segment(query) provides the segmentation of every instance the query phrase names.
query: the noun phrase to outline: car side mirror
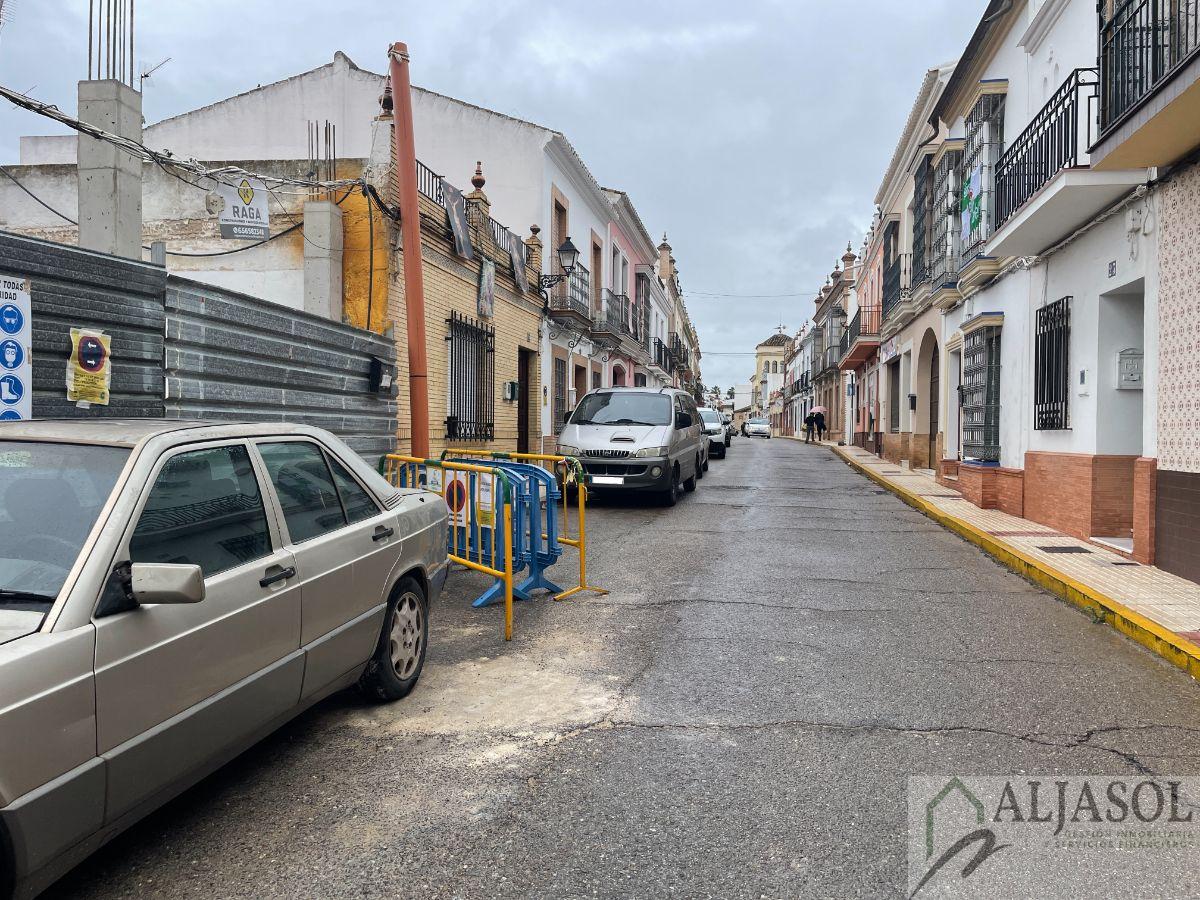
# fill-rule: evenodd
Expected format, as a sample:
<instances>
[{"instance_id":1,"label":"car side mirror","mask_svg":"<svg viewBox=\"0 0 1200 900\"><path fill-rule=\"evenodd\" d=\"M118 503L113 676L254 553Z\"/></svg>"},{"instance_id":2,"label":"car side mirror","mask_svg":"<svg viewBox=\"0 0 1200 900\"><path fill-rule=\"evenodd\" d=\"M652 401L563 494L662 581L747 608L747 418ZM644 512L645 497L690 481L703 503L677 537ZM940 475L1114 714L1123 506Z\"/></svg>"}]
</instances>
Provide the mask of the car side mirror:
<instances>
[{"instance_id":1,"label":"car side mirror","mask_svg":"<svg viewBox=\"0 0 1200 900\"><path fill-rule=\"evenodd\" d=\"M194 564L134 563L131 567L131 593L138 604L190 604L205 600L205 588L203 572L200 566Z\"/></svg>"}]
</instances>

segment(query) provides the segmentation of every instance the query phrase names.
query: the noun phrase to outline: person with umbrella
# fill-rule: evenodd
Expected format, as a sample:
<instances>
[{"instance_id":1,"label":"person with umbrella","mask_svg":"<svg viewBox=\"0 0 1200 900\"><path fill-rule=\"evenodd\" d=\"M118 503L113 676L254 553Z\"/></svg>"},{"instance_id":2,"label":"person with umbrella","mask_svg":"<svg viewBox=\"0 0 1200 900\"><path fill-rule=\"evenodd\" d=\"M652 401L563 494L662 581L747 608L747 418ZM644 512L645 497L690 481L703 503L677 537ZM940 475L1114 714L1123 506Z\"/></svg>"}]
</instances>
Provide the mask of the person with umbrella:
<instances>
[{"instance_id":1,"label":"person with umbrella","mask_svg":"<svg viewBox=\"0 0 1200 900\"><path fill-rule=\"evenodd\" d=\"M823 441L826 430L826 421L825 416L827 412L827 408L823 406L815 406L812 411L814 418L815 425L817 433L818 441Z\"/></svg>"}]
</instances>

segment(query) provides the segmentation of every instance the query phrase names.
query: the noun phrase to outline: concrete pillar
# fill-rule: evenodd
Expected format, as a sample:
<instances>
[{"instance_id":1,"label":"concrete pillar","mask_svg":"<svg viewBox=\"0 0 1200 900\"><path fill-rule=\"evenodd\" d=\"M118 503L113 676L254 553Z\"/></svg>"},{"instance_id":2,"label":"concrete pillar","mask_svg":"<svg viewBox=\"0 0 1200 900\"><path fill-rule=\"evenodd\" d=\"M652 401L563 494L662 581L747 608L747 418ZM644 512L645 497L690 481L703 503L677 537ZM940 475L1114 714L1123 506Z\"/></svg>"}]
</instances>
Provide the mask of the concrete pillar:
<instances>
[{"instance_id":1,"label":"concrete pillar","mask_svg":"<svg viewBox=\"0 0 1200 900\"><path fill-rule=\"evenodd\" d=\"M342 211L334 201L309 201L304 204L304 311L338 322L343 321L343 234Z\"/></svg>"},{"instance_id":2,"label":"concrete pillar","mask_svg":"<svg viewBox=\"0 0 1200 900\"><path fill-rule=\"evenodd\" d=\"M143 162L109 143L80 134L77 143L79 219L79 244L82 248L135 259L142 259L142 178ZM82 121L119 136L142 141L141 94L118 80L80 81L78 87L78 115Z\"/></svg>"}]
</instances>

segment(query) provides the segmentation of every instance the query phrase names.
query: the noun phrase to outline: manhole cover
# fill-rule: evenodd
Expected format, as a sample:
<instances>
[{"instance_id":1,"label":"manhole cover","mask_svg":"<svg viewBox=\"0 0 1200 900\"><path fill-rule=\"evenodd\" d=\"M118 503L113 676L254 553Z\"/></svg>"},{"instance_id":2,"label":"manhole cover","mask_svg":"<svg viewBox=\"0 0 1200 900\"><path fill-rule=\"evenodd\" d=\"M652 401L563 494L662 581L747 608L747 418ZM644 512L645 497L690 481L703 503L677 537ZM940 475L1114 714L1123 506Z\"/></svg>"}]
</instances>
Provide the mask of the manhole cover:
<instances>
[{"instance_id":1,"label":"manhole cover","mask_svg":"<svg viewBox=\"0 0 1200 900\"><path fill-rule=\"evenodd\" d=\"M1058 553L1062 554L1073 553L1090 553L1091 551L1086 548L1078 546L1040 546L1039 549L1047 553Z\"/></svg>"}]
</instances>

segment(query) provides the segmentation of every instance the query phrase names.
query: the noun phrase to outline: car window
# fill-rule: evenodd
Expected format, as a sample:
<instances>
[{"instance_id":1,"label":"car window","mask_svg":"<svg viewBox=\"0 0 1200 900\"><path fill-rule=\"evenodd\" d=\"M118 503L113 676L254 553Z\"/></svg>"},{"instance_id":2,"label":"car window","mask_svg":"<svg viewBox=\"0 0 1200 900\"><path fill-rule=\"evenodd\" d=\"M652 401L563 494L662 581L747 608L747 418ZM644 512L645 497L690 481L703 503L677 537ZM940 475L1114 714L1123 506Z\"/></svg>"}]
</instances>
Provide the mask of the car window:
<instances>
[{"instance_id":1,"label":"car window","mask_svg":"<svg viewBox=\"0 0 1200 900\"><path fill-rule=\"evenodd\" d=\"M715 411L708 409L703 409L699 411L701 416L705 423L712 424L721 424L723 420L721 418Z\"/></svg>"},{"instance_id":2,"label":"car window","mask_svg":"<svg viewBox=\"0 0 1200 900\"><path fill-rule=\"evenodd\" d=\"M240 444L185 452L173 456L159 472L130 541L131 562L196 564L207 577L268 555L271 551L269 532L261 492L246 448Z\"/></svg>"},{"instance_id":3,"label":"car window","mask_svg":"<svg viewBox=\"0 0 1200 900\"><path fill-rule=\"evenodd\" d=\"M366 493L349 472L335 457L328 455L327 459L348 520L352 524L372 517L378 514L380 510L372 498Z\"/></svg>"},{"instance_id":4,"label":"car window","mask_svg":"<svg viewBox=\"0 0 1200 900\"><path fill-rule=\"evenodd\" d=\"M28 441L0 441L0 626L17 613L47 613L76 560L130 453L124 448Z\"/></svg>"},{"instance_id":5,"label":"car window","mask_svg":"<svg viewBox=\"0 0 1200 900\"><path fill-rule=\"evenodd\" d=\"M317 446L308 442L269 442L257 444L279 498L292 543L299 543L343 527L348 523L324 456Z\"/></svg>"},{"instance_id":6,"label":"car window","mask_svg":"<svg viewBox=\"0 0 1200 900\"><path fill-rule=\"evenodd\" d=\"M670 400L668 396L657 393L646 393L630 391L593 392L585 396L571 415L570 423L574 425L665 425L670 423Z\"/></svg>"}]
</instances>

